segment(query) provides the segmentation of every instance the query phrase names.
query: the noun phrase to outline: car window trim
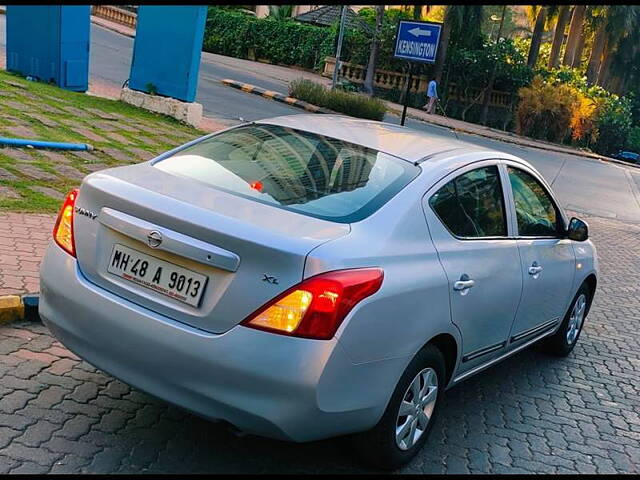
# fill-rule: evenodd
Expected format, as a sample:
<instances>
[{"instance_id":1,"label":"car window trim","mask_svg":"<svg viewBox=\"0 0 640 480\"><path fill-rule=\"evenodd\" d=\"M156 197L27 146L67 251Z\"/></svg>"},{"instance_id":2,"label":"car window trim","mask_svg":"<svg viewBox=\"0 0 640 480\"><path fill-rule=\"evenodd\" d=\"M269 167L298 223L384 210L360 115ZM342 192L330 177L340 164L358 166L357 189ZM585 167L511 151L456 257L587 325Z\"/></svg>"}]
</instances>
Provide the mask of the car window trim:
<instances>
[{"instance_id":1,"label":"car window trim","mask_svg":"<svg viewBox=\"0 0 640 480\"><path fill-rule=\"evenodd\" d=\"M517 223L517 216L515 206L515 201L508 172L509 167L523 171L531 176L538 181L549 197L556 212L556 216L562 221L562 227L566 228L566 219L563 211L560 207L555 197L544 180L534 172L525 166L506 159L501 162L506 178L510 181L504 182L508 193L510 202L511 214L514 223L513 228L514 233L513 238L517 240L552 239L560 240L568 238L560 232L555 235L540 235L532 236L520 235L519 229Z\"/></svg>"},{"instance_id":2,"label":"car window trim","mask_svg":"<svg viewBox=\"0 0 640 480\"><path fill-rule=\"evenodd\" d=\"M505 186L500 168L500 160L496 159L482 159L482 160L465 165L455 170L439 180L427 191L423 198L432 212L450 235L454 238L461 241L484 241L491 240L495 241L516 240L511 234L510 218L510 212L507 203ZM484 168L494 166L498 169L498 177L501 187L504 214L505 218L506 235L494 236L472 237L466 237L457 235L451 231L447 225L440 217L431 205L430 200L432 196L448 183L465 174L478 169ZM428 195L430 190L434 190L432 194Z\"/></svg>"}]
</instances>

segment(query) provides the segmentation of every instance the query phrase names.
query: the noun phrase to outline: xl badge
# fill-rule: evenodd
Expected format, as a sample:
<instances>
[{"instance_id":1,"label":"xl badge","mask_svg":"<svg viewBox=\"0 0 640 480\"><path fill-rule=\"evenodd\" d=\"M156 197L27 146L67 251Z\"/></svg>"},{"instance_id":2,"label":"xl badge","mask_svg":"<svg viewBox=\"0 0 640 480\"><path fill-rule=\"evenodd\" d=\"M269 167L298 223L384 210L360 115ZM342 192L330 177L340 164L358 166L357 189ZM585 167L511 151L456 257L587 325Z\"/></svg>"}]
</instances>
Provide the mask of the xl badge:
<instances>
[{"instance_id":1,"label":"xl badge","mask_svg":"<svg viewBox=\"0 0 640 480\"><path fill-rule=\"evenodd\" d=\"M278 284L278 280L276 277L265 274L263 274L263 276L262 280L271 284Z\"/></svg>"}]
</instances>

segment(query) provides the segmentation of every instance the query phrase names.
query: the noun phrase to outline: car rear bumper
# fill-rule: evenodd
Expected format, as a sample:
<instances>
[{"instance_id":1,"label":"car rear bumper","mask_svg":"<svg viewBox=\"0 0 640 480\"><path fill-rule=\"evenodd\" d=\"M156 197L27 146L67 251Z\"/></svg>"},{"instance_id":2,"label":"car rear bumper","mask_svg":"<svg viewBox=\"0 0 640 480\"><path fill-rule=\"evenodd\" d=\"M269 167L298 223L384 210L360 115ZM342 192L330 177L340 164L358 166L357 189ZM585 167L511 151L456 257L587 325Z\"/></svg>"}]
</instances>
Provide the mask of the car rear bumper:
<instances>
[{"instance_id":1,"label":"car rear bumper","mask_svg":"<svg viewBox=\"0 0 640 480\"><path fill-rule=\"evenodd\" d=\"M404 358L355 365L337 340L324 341L287 337L238 326L222 334L211 334L185 325L121 298L89 282L82 274L75 259L52 242L49 246L41 267L41 290L39 312L44 322L64 345L90 363L135 387L208 418L224 420L247 432L286 440L307 441L365 430L374 426L381 416L406 362Z\"/></svg>"}]
</instances>

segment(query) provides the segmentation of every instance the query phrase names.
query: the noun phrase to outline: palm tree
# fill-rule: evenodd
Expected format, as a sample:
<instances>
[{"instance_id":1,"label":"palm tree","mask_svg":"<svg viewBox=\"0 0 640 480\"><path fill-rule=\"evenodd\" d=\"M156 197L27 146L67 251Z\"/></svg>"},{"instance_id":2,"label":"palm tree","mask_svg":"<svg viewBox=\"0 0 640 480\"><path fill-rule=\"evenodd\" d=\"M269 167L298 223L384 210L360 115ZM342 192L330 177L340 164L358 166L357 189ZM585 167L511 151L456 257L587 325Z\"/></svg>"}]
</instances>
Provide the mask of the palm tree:
<instances>
[{"instance_id":1,"label":"palm tree","mask_svg":"<svg viewBox=\"0 0 640 480\"><path fill-rule=\"evenodd\" d=\"M448 47L450 42L467 44L481 35L481 29L483 13L483 7L480 5L448 5L445 10L444 19L434 70L434 77L439 84L441 80Z\"/></svg>"},{"instance_id":2,"label":"palm tree","mask_svg":"<svg viewBox=\"0 0 640 480\"><path fill-rule=\"evenodd\" d=\"M607 40L603 54L603 60L598 75L597 84L608 89L613 88L617 90L623 89L622 80L630 78L627 72L632 71L635 65L636 55L639 49L638 42L640 38L637 31L640 27L640 6L628 6L624 9L611 5L607 17Z\"/></svg>"},{"instance_id":3,"label":"palm tree","mask_svg":"<svg viewBox=\"0 0 640 480\"><path fill-rule=\"evenodd\" d=\"M487 121L488 116L490 96L493 89L494 84L497 71L498 62L495 62L494 67L490 76L488 84L484 91L483 104L481 114L480 123L485 126ZM500 41L500 37L502 32L505 16L507 6L503 5L499 27L496 42L497 45Z\"/></svg>"},{"instance_id":4,"label":"palm tree","mask_svg":"<svg viewBox=\"0 0 640 480\"><path fill-rule=\"evenodd\" d=\"M597 27L587 70L587 80L589 84L597 84L601 86L606 83L609 75L612 58L618 46L619 42L631 32L639 14L637 7L633 6L611 5L595 7L593 14L594 23Z\"/></svg>"},{"instance_id":5,"label":"palm tree","mask_svg":"<svg viewBox=\"0 0 640 480\"><path fill-rule=\"evenodd\" d=\"M605 45L601 66L598 73L597 84L603 86L607 83L610 73L611 62L621 40L629 34L635 25L638 14L637 6L610 5L607 10L607 20L605 30L607 39Z\"/></svg>"},{"instance_id":6,"label":"palm tree","mask_svg":"<svg viewBox=\"0 0 640 480\"><path fill-rule=\"evenodd\" d=\"M379 47L381 30L384 18L385 6L383 5L376 5L376 23L370 49L370 54L363 87L364 92L368 95L373 95L374 77L377 58Z\"/></svg>"},{"instance_id":7,"label":"palm tree","mask_svg":"<svg viewBox=\"0 0 640 480\"><path fill-rule=\"evenodd\" d=\"M548 63L548 68L555 68L559 66L560 56L560 52L564 39L566 25L569 19L570 7L569 5L563 5L559 7L554 33L553 41Z\"/></svg>"},{"instance_id":8,"label":"palm tree","mask_svg":"<svg viewBox=\"0 0 640 480\"><path fill-rule=\"evenodd\" d=\"M574 67L579 66L582 54L582 48L584 45L584 22L586 5L576 5L573 9L565 53L562 64Z\"/></svg>"},{"instance_id":9,"label":"palm tree","mask_svg":"<svg viewBox=\"0 0 640 480\"><path fill-rule=\"evenodd\" d=\"M527 8L533 13L533 11L537 11L535 18L536 19L527 60L527 64L530 68L534 68L537 61L545 25L548 8L547 6L532 5Z\"/></svg>"}]
</instances>

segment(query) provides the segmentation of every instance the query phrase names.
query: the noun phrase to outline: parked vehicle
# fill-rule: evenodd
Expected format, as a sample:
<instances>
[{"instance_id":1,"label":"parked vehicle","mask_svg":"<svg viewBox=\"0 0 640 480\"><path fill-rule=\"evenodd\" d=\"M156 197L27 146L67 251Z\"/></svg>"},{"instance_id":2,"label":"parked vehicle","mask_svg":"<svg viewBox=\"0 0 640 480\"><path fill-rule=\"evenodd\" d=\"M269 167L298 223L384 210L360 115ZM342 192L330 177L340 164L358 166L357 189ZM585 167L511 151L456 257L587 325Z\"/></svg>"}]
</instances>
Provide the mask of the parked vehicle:
<instances>
[{"instance_id":1,"label":"parked vehicle","mask_svg":"<svg viewBox=\"0 0 640 480\"><path fill-rule=\"evenodd\" d=\"M92 173L65 200L41 268L40 316L59 340L83 359L135 387L211 419L222 419L249 433L302 442L351 433L356 450L378 468L395 468L410 460L422 447L444 401L444 391L501 360L539 341L554 355L569 355L577 341L596 289L598 265L585 222L565 216L547 182L525 160L497 151L489 151L394 125L330 115L294 115L253 122L203 137L141 164Z\"/></svg>"},{"instance_id":2,"label":"parked vehicle","mask_svg":"<svg viewBox=\"0 0 640 480\"><path fill-rule=\"evenodd\" d=\"M614 158L632 163L640 163L640 154L634 152L626 151L621 151L612 156Z\"/></svg>"}]
</instances>

